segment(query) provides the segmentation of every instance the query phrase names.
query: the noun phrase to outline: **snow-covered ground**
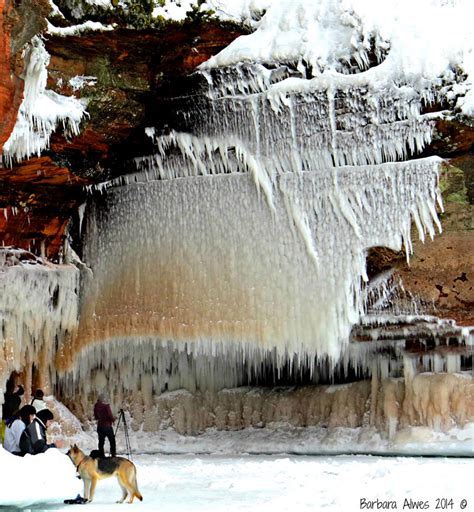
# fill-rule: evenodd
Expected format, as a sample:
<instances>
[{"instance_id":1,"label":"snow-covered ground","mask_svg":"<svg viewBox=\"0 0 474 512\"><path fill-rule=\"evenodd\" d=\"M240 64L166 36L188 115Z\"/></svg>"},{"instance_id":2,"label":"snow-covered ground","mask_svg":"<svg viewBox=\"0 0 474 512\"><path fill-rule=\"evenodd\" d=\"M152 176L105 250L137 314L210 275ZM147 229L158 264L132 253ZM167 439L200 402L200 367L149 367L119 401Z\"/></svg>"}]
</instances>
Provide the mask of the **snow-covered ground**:
<instances>
[{"instance_id":1,"label":"snow-covered ground","mask_svg":"<svg viewBox=\"0 0 474 512\"><path fill-rule=\"evenodd\" d=\"M467 510L474 510L474 492L471 484L474 465L474 423L442 433L425 427L414 427L397 431L393 440L371 428L297 428L284 423L274 423L265 428L221 431L210 429L197 435L181 435L171 429L155 432L133 431L131 418L126 412L126 420L134 461L138 469L138 483L145 502L132 505L142 510L179 511L231 511L330 510L347 512L369 509L383 509L381 503L395 502L398 510L413 510L409 500L428 502L427 510L461 510L461 500L467 500ZM87 453L97 447L97 433L93 430L84 430L78 419L60 402L48 395L47 400L57 420L49 429L50 440L63 439L66 445L62 450L52 449L41 455L17 457L7 452L0 446L0 511L27 510L70 510L62 501L82 493L82 482L76 478L75 467L65 454L70 444L76 443ZM99 482L94 503L88 505L88 510L115 510L115 501L121 496L119 487L115 478ZM117 433L118 455L126 453L125 425L119 423ZM366 499L366 506L362 507L360 499ZM435 501L447 498L447 502Z\"/></svg>"},{"instance_id":2,"label":"snow-covered ground","mask_svg":"<svg viewBox=\"0 0 474 512\"><path fill-rule=\"evenodd\" d=\"M394 501L397 510L414 510L413 502L422 502L423 510L462 510L461 503L474 512L474 492L471 485L474 466L474 424L442 434L423 427L400 431L394 441L390 442L370 428L348 429L296 428L283 424L276 424L271 428L224 431L209 430L197 436L182 436L171 430L154 433L129 430L133 459L138 469L138 484L145 501L132 505L140 510L181 511L298 511L323 509L348 512L366 509L378 510L392 508ZM11 455L0 446L0 510L71 510L62 501L82 493L82 482L75 477L75 468L63 450L52 449L44 454L22 458ZM99 482L94 502L87 506L90 511L120 510L126 505L115 505L121 493L118 483L113 478ZM96 447L97 437L94 431L84 431L76 424L76 434L67 436L58 423L50 429L53 438L64 437L68 445L76 442L87 453ZM57 415L71 425L75 419L65 407L55 401ZM122 424L116 433L119 454L126 453L125 432ZM410 455L405 457L381 455L392 453ZM427 457L413 457L413 453L431 455ZM443 454L456 454L464 457L444 457ZM375 455L355 455L364 451Z\"/></svg>"},{"instance_id":3,"label":"snow-covered ground","mask_svg":"<svg viewBox=\"0 0 474 512\"><path fill-rule=\"evenodd\" d=\"M338 456L256 456L134 455L134 461L137 467L139 488L144 497L143 503L135 501L132 506L137 510L168 512L190 511L257 511L262 512L325 510L349 512L366 509L393 509L395 504L397 510L474 510L474 493L472 487L473 460L468 458L415 458L342 455ZM42 455L21 459L12 457L0 448L0 503L4 505L3 510L15 510L14 504L26 510L39 511L43 510L70 511L70 505L62 505L63 499L73 497L82 490L82 483L74 477L74 468L67 457L54 450ZM87 511L122 510L130 506L114 504L122 493L114 478L99 482L94 503L87 505Z\"/></svg>"},{"instance_id":4,"label":"snow-covered ground","mask_svg":"<svg viewBox=\"0 0 474 512\"><path fill-rule=\"evenodd\" d=\"M469 424L464 428L455 428L445 433L437 432L427 427L413 427L400 430L391 442L373 428L347 428L295 427L285 424L276 424L271 427L258 429L246 429L235 431L219 431L212 429L195 436L178 434L174 431L163 431L159 433L151 433L139 432L130 434L132 450L142 453L177 454L206 454L233 455L237 454L274 455L285 453L297 455L334 455L351 453L379 455L469 456L474 457L474 424ZM118 446L125 450L124 441L119 433L118 438ZM87 443L92 449L95 445Z\"/></svg>"}]
</instances>

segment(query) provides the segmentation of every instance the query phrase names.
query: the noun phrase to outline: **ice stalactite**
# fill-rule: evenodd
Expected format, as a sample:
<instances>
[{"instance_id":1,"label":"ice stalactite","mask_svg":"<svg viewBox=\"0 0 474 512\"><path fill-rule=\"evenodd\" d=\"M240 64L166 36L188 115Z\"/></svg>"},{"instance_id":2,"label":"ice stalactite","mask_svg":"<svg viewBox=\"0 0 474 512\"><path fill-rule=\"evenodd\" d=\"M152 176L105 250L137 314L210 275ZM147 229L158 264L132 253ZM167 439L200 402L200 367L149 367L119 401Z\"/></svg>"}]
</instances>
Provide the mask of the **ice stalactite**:
<instances>
[{"instance_id":1,"label":"ice stalactite","mask_svg":"<svg viewBox=\"0 0 474 512\"><path fill-rule=\"evenodd\" d=\"M3 264L0 268L0 332L2 336L0 342L0 386L3 386L12 371L24 372L25 384L31 387L32 367L35 366L39 383L48 391L55 374L54 361L57 350L65 340L74 335L77 327L78 315L78 301L79 271L73 265L62 265L44 264L36 263Z\"/></svg>"},{"instance_id":2,"label":"ice stalactite","mask_svg":"<svg viewBox=\"0 0 474 512\"><path fill-rule=\"evenodd\" d=\"M47 77L47 66L49 62L49 56L40 37L34 37L25 51L25 74L24 97L19 109L18 116L14 129L3 147L3 158L10 166L14 161L18 161L33 155L40 156L42 150L48 147L51 134L55 131L58 126L62 126L65 135L77 135L79 131L79 126L85 112L85 104L73 97L66 97L46 89Z\"/></svg>"},{"instance_id":3,"label":"ice stalactite","mask_svg":"<svg viewBox=\"0 0 474 512\"><path fill-rule=\"evenodd\" d=\"M160 341L155 337L141 337L137 336L91 344L83 350L72 370L59 376L55 382L59 391L66 397L79 395L90 396L106 389L115 403L120 403L124 397L141 390L143 379L146 379L150 399L166 391L172 391L184 388L193 392L237 387L242 385L285 384L289 382L297 384L310 383L318 384L343 380L349 376L359 379L370 377L371 371L387 359L387 348L384 344L364 343L349 345L336 368L328 359L312 361L308 355L279 353L275 348L271 350L248 345L215 344L212 349L191 343L180 344L173 341ZM385 376L400 376L401 370L395 361L403 352L403 345L399 344L393 347L391 352L394 356L390 370Z\"/></svg>"}]
</instances>

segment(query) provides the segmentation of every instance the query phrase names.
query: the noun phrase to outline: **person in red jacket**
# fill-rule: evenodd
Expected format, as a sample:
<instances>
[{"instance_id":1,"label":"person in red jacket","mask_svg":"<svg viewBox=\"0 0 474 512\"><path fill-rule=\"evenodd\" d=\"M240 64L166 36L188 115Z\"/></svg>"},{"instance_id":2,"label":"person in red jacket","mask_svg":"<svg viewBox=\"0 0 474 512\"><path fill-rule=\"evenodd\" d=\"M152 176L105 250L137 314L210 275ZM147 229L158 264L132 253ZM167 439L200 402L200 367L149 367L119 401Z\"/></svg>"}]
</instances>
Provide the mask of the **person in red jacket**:
<instances>
[{"instance_id":1,"label":"person in red jacket","mask_svg":"<svg viewBox=\"0 0 474 512\"><path fill-rule=\"evenodd\" d=\"M112 457L116 457L116 448L115 435L112 426L116 418L113 415L109 403L108 397L104 394L100 394L94 408L94 417L97 421L98 443L98 449L100 453L100 457L105 457L104 446L106 437L108 439L110 446L110 453Z\"/></svg>"}]
</instances>

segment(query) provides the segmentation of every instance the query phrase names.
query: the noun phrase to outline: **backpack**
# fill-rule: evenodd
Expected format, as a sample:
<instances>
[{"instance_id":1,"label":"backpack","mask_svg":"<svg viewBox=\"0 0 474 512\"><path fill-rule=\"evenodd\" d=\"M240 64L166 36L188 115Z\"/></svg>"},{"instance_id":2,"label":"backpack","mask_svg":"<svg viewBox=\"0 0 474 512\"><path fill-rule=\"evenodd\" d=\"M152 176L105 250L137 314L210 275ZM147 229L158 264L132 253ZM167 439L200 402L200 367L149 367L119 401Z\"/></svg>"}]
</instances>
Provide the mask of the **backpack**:
<instances>
[{"instance_id":1,"label":"backpack","mask_svg":"<svg viewBox=\"0 0 474 512\"><path fill-rule=\"evenodd\" d=\"M22 453L36 454L46 451L49 447L46 442L46 430L42 422L37 417L25 429L20 439L20 448Z\"/></svg>"},{"instance_id":2,"label":"backpack","mask_svg":"<svg viewBox=\"0 0 474 512\"><path fill-rule=\"evenodd\" d=\"M31 437L27 429L25 429L21 435L19 444L22 455L29 454L34 454L34 452Z\"/></svg>"}]
</instances>

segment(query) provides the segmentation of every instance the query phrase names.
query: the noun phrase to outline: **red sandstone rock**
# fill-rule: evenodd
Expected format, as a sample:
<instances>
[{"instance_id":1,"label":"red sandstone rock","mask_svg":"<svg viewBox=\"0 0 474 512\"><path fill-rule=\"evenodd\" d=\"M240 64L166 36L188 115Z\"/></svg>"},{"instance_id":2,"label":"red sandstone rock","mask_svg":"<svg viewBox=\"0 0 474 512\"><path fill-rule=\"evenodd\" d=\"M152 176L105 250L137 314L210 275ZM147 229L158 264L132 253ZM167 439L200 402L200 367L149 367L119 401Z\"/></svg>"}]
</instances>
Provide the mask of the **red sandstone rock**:
<instances>
[{"instance_id":1,"label":"red sandstone rock","mask_svg":"<svg viewBox=\"0 0 474 512\"><path fill-rule=\"evenodd\" d=\"M0 0L0 85L0 153L13 128L16 121L18 109L21 103L23 96L23 81L15 73L15 68L17 68L17 62L18 56L11 56L11 46L8 16L12 9L10 0Z\"/></svg>"}]
</instances>

